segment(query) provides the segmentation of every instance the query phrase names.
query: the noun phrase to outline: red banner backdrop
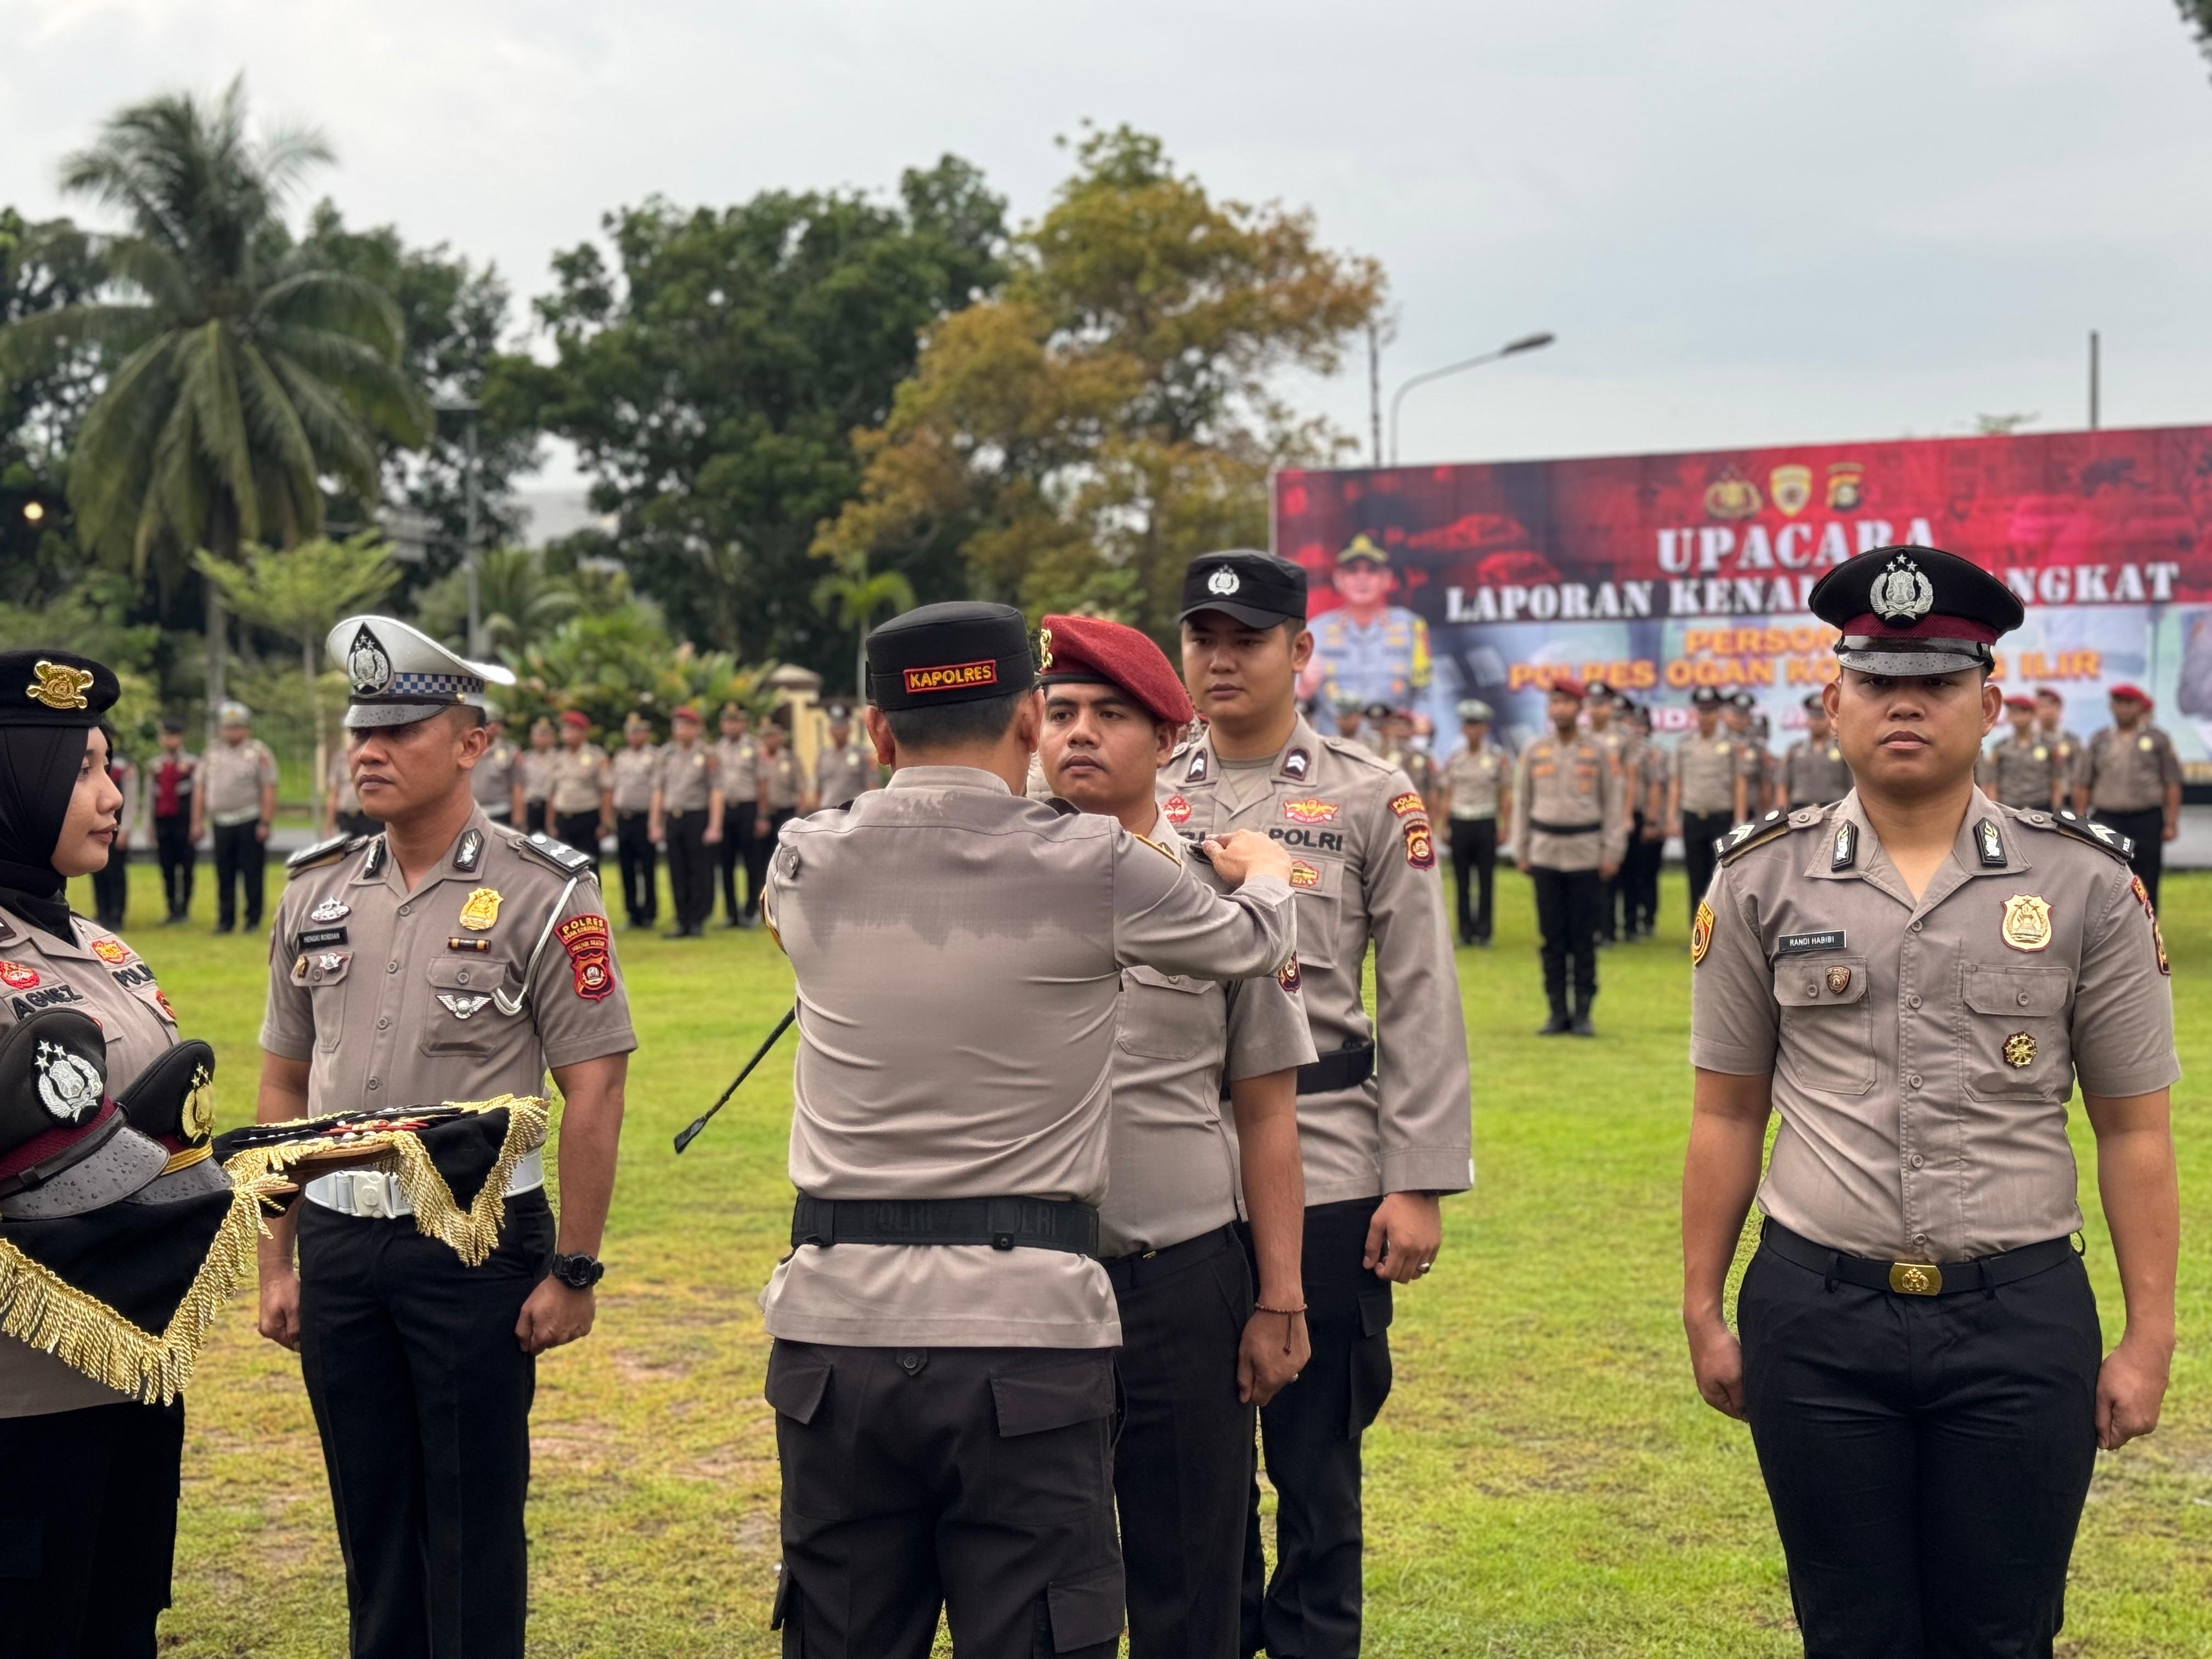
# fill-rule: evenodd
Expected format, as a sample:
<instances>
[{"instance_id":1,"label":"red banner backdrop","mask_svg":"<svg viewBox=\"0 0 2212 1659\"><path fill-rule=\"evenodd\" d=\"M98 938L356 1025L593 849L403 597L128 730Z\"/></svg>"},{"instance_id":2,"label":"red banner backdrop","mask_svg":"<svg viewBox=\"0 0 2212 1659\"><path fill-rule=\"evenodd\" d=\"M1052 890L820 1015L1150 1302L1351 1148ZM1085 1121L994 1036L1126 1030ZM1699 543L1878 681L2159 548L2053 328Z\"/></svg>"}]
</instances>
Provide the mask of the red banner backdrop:
<instances>
[{"instance_id":1,"label":"red banner backdrop","mask_svg":"<svg viewBox=\"0 0 2212 1659\"><path fill-rule=\"evenodd\" d=\"M1833 674L1828 633L1805 613L1804 595L1821 574L1855 553L1892 542L1920 541L1972 557L2009 583L2030 610L2029 626L2006 642L2005 678L2066 687L2075 726L2102 724L2101 685L2129 678L2152 684L2186 754L2204 755L2181 718L2211 714L2212 427L1914 441L1486 465L1283 471L1274 482L1275 549L1314 573L1316 617L1343 603L1332 584L1341 550L1364 534L1389 556L1388 615L1419 617L1433 668L1419 671L1413 698L1441 726L1458 695L1518 694L1559 672L1601 677L1668 711L1699 683L1744 685L1763 697L1778 729L1797 724L1803 690ZM1372 592L1347 583L1366 615L1381 615ZM1334 637L1364 638L1339 617Z\"/></svg>"}]
</instances>

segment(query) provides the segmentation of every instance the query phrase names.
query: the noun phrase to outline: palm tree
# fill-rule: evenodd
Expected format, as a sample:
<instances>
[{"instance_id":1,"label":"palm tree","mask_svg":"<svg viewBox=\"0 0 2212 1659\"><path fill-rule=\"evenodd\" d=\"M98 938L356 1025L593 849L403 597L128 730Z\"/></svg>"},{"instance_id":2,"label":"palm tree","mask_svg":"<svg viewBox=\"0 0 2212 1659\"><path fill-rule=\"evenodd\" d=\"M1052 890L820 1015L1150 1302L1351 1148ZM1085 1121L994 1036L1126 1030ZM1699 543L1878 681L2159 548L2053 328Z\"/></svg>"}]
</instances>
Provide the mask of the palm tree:
<instances>
[{"instance_id":1,"label":"palm tree","mask_svg":"<svg viewBox=\"0 0 2212 1659\"><path fill-rule=\"evenodd\" d=\"M93 146L63 161L62 188L122 212L129 228L99 242L111 283L95 299L21 319L0 331L0 373L21 374L76 345L97 346L109 366L106 385L84 420L69 468L68 491L85 546L142 575L153 557L177 565L201 547L228 563L249 540L288 545L322 530L321 480L331 477L365 502L379 498L379 435L411 445L429 433L429 403L401 368L402 319L390 298L369 281L310 265L283 228L279 210L305 172L333 158L322 137L305 128L250 136L242 77L210 105L184 94L159 96L113 116ZM222 695L226 628L222 589L206 586L210 717Z\"/></svg>"},{"instance_id":2,"label":"palm tree","mask_svg":"<svg viewBox=\"0 0 2212 1659\"><path fill-rule=\"evenodd\" d=\"M838 623L856 632L855 687L857 701L866 703L866 639L878 611L888 607L896 613L913 608L916 599L909 579L900 571L868 572L866 549L855 546L836 554L836 570L818 579L811 592L811 602L817 611L827 616L835 611Z\"/></svg>"}]
</instances>

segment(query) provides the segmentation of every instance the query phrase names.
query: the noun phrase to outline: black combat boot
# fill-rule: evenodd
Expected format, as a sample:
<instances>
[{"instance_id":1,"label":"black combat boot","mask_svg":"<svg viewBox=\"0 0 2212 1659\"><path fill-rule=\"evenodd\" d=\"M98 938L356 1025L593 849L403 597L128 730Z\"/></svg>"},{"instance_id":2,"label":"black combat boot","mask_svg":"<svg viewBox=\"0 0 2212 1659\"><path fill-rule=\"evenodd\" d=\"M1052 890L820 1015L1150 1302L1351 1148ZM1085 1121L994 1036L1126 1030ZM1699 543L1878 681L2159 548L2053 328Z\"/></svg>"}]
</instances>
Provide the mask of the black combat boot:
<instances>
[{"instance_id":1,"label":"black combat boot","mask_svg":"<svg viewBox=\"0 0 2212 1659\"><path fill-rule=\"evenodd\" d=\"M1595 1035L1590 1019L1590 1006L1594 1002L1595 993L1592 992L1581 997L1578 1000L1579 1004L1568 1027L1571 1034L1583 1037L1592 1037Z\"/></svg>"},{"instance_id":2,"label":"black combat boot","mask_svg":"<svg viewBox=\"0 0 2212 1659\"><path fill-rule=\"evenodd\" d=\"M1568 1034L1573 1027L1565 993L1555 993L1550 996L1550 1016L1547 1021L1539 1030L1537 1035L1545 1036Z\"/></svg>"}]
</instances>

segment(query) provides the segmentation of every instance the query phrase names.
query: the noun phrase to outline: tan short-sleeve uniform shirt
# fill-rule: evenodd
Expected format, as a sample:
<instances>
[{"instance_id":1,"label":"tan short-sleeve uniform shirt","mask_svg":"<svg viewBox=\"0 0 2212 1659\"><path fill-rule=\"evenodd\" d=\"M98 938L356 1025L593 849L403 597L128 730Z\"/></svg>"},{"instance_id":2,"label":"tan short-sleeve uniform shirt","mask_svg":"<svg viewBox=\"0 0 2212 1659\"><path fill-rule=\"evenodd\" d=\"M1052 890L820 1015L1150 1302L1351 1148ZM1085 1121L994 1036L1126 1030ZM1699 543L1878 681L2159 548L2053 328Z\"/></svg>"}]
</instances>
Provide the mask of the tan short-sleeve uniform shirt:
<instances>
[{"instance_id":1,"label":"tan short-sleeve uniform shirt","mask_svg":"<svg viewBox=\"0 0 2212 1659\"><path fill-rule=\"evenodd\" d=\"M757 757L758 776L765 786L766 804L770 811L793 810L799 805L805 775L795 751L787 745L771 755L764 747Z\"/></svg>"},{"instance_id":2,"label":"tan short-sleeve uniform shirt","mask_svg":"<svg viewBox=\"0 0 2212 1659\"><path fill-rule=\"evenodd\" d=\"M594 744L586 743L574 750L563 747L555 751L550 770L548 800L551 811L557 815L578 815L599 810L602 791L611 786L609 760L605 751Z\"/></svg>"},{"instance_id":3,"label":"tan short-sleeve uniform shirt","mask_svg":"<svg viewBox=\"0 0 2212 1659\"><path fill-rule=\"evenodd\" d=\"M1742 764L1743 743L1720 728L1710 738L1692 731L1680 739L1674 751L1674 767L1680 780L1680 811L1686 815L1709 817L1717 815L1733 816L1735 806L1734 781Z\"/></svg>"},{"instance_id":4,"label":"tan short-sleeve uniform shirt","mask_svg":"<svg viewBox=\"0 0 2212 1659\"><path fill-rule=\"evenodd\" d=\"M1853 788L1851 775L1833 736L1817 744L1808 738L1792 744L1783 758L1782 771L1785 802L1796 805L1828 804L1840 799Z\"/></svg>"},{"instance_id":5,"label":"tan short-sleeve uniform shirt","mask_svg":"<svg viewBox=\"0 0 2212 1659\"><path fill-rule=\"evenodd\" d=\"M277 781L277 766L272 753L261 740L250 737L235 744L221 740L212 744L203 760L199 782L204 794L204 811L209 823L223 826L256 821L260 817L262 791Z\"/></svg>"},{"instance_id":6,"label":"tan short-sleeve uniform shirt","mask_svg":"<svg viewBox=\"0 0 2212 1659\"><path fill-rule=\"evenodd\" d=\"M471 772L471 793L477 805L502 814L510 812L519 751L514 744L502 738L491 744Z\"/></svg>"},{"instance_id":7,"label":"tan short-sleeve uniform shirt","mask_svg":"<svg viewBox=\"0 0 2212 1659\"><path fill-rule=\"evenodd\" d=\"M309 1115L544 1093L547 1069L630 1051L637 1046L599 887L579 854L574 871L532 848L522 832L490 821L476 810L446 856L410 890L404 886L383 836L362 838L341 854L295 872L278 905L270 945L269 994L259 1044L268 1054L309 1063Z\"/></svg>"},{"instance_id":8,"label":"tan short-sleeve uniform shirt","mask_svg":"<svg viewBox=\"0 0 2212 1659\"><path fill-rule=\"evenodd\" d=\"M825 744L817 757L815 789L819 803L827 808L842 805L866 791L877 787L879 770L872 746L854 737L842 745Z\"/></svg>"},{"instance_id":9,"label":"tan short-sleeve uniform shirt","mask_svg":"<svg viewBox=\"0 0 2212 1659\"><path fill-rule=\"evenodd\" d=\"M1539 867L1564 871L1587 871L1620 864L1630 829L1621 772L1613 751L1587 733L1564 739L1549 732L1531 741L1520 754L1514 786L1512 842L1517 856Z\"/></svg>"},{"instance_id":10,"label":"tan short-sleeve uniform shirt","mask_svg":"<svg viewBox=\"0 0 2212 1659\"><path fill-rule=\"evenodd\" d=\"M1975 797L1950 854L1915 901L1875 838L1853 793L1836 805L1790 815L1787 830L1725 854L1693 933L1692 1063L1704 1070L1769 1076L1781 1123L1758 1200L1766 1215L1832 1249L1876 1259L1954 1261L2068 1235L2082 1225L2065 1115L2071 1088L2111 1097L2156 1091L2178 1079L2169 980L2150 908L2127 866L2108 849L2058 828L2051 812L2008 808Z\"/></svg>"},{"instance_id":11,"label":"tan short-sleeve uniform shirt","mask_svg":"<svg viewBox=\"0 0 2212 1659\"><path fill-rule=\"evenodd\" d=\"M712 793L720 787L714 753L707 745L696 740L687 744L672 739L659 750L659 787L662 793L664 812L672 813L708 811Z\"/></svg>"},{"instance_id":12,"label":"tan short-sleeve uniform shirt","mask_svg":"<svg viewBox=\"0 0 2212 1659\"><path fill-rule=\"evenodd\" d=\"M1486 742L1477 750L1462 742L1443 763L1443 781L1449 792L1449 813L1453 819L1495 818L1498 811L1501 784L1510 774L1510 757L1495 745Z\"/></svg>"},{"instance_id":13,"label":"tan short-sleeve uniform shirt","mask_svg":"<svg viewBox=\"0 0 2212 1659\"><path fill-rule=\"evenodd\" d=\"M726 801L750 803L755 800L757 788L759 744L757 738L749 733L736 738L718 738L711 744Z\"/></svg>"},{"instance_id":14,"label":"tan short-sleeve uniform shirt","mask_svg":"<svg viewBox=\"0 0 2212 1659\"><path fill-rule=\"evenodd\" d=\"M2022 743L2009 732L1985 750L1977 771L1977 782L1995 785L1998 799L2005 805L2048 810L2051 805L2053 783L2061 776L2051 745L2039 734Z\"/></svg>"},{"instance_id":15,"label":"tan short-sleeve uniform shirt","mask_svg":"<svg viewBox=\"0 0 2212 1659\"><path fill-rule=\"evenodd\" d=\"M2166 787L2181 784L2180 767L2172 739L2164 730L2143 723L2130 732L2113 726L2100 731L2084 745L2080 778L2088 791L2091 808L2110 812L2142 812L2163 807Z\"/></svg>"},{"instance_id":16,"label":"tan short-sleeve uniform shirt","mask_svg":"<svg viewBox=\"0 0 2212 1659\"><path fill-rule=\"evenodd\" d=\"M626 744L612 755L610 768L614 806L618 812L641 812L649 810L653 787L660 769L660 754L658 746L649 744L634 748Z\"/></svg>"}]
</instances>

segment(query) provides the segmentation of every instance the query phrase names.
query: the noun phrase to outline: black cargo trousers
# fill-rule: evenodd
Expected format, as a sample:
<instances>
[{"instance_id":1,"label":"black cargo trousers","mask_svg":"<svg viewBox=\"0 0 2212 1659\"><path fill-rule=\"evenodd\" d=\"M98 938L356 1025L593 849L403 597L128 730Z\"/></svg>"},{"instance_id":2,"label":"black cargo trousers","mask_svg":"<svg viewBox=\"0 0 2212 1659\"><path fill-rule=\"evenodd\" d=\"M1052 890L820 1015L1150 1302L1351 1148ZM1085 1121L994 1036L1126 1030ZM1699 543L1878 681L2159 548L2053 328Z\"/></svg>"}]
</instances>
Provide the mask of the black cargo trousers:
<instances>
[{"instance_id":1,"label":"black cargo trousers","mask_svg":"<svg viewBox=\"0 0 2212 1659\"><path fill-rule=\"evenodd\" d=\"M1115 1393L1112 1349L865 1347L818 1345L776 1339L770 1355L765 1397L775 1409L781 1467L782 1564L771 1626L782 1631L784 1659L928 1659L942 1607L961 1659L1113 1659L1123 1625L1124 1583L1115 1527L1112 1449Z\"/></svg>"}]
</instances>

